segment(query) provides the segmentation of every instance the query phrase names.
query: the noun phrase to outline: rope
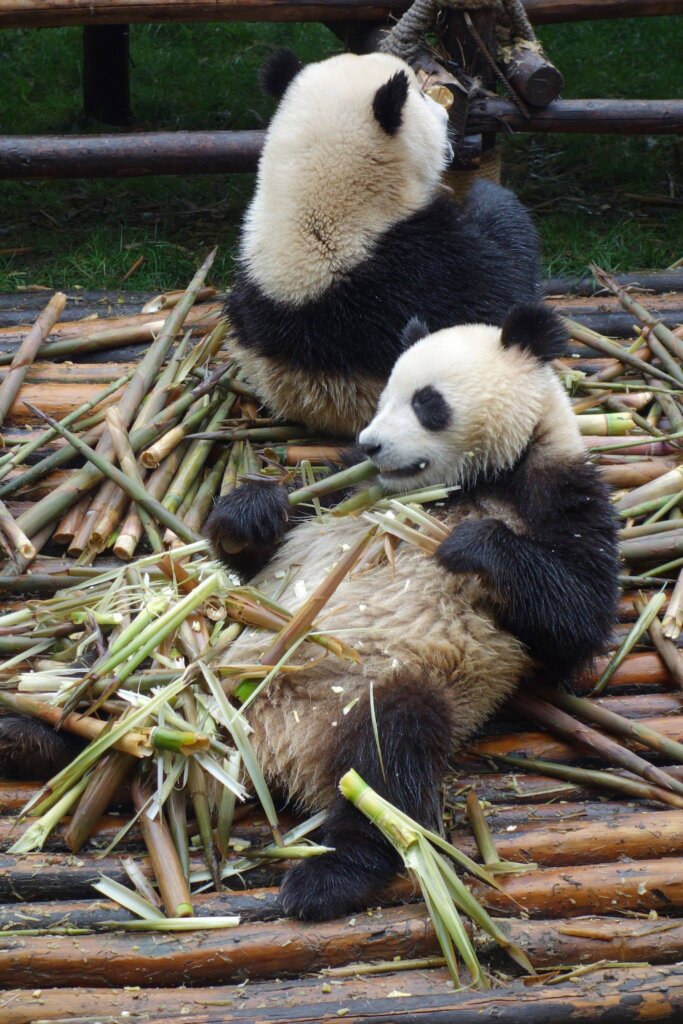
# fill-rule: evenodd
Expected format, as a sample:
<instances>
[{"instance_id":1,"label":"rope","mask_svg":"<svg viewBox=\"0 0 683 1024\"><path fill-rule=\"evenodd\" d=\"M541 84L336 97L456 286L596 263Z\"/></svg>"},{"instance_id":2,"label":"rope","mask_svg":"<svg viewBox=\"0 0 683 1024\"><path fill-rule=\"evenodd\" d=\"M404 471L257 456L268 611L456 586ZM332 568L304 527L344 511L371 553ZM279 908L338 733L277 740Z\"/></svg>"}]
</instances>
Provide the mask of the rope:
<instances>
[{"instance_id":1,"label":"rope","mask_svg":"<svg viewBox=\"0 0 683 1024\"><path fill-rule=\"evenodd\" d=\"M458 11L495 10L499 17L502 34L508 37L508 41L517 39L535 42L536 37L525 10L522 0L414 0L411 6L384 37L380 46L380 50L398 57L409 63L416 61L423 50L422 38L435 27L440 9L445 8Z\"/></svg>"}]
</instances>

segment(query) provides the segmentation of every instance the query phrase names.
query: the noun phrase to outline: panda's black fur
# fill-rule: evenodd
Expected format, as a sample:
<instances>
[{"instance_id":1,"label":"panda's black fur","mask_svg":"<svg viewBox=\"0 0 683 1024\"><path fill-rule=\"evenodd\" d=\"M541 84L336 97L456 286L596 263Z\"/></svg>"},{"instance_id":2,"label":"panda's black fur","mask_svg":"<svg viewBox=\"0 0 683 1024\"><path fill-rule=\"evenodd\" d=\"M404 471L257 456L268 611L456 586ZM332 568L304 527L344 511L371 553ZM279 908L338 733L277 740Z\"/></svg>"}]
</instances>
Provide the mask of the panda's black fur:
<instances>
[{"instance_id":1,"label":"panda's black fur","mask_svg":"<svg viewBox=\"0 0 683 1024\"><path fill-rule=\"evenodd\" d=\"M265 729L274 774L288 748L296 750L298 770L310 779L293 781L294 795L311 811L323 784L329 812L318 839L335 852L290 869L282 886L281 905L283 912L307 919L326 919L368 905L400 866L396 853L371 824L334 790L340 776L353 767L366 782L411 816L433 829L439 826L438 787L453 751L488 717L499 698L491 696L497 684L512 693L517 682L569 683L607 646L615 618L618 589L617 525L608 489L583 450L572 410L548 363L563 354L567 329L547 306L517 306L506 318L500 337L501 356L483 357L481 374L491 372L494 382L510 368L516 376L505 400L509 408L518 402L515 385L535 373L529 387L543 389L540 418L519 429L519 454L500 468L484 461L441 506L430 509L451 531L435 555L445 573L439 593L428 595L431 559L415 560L408 576L416 589L412 598L399 587L390 594L391 575L374 577L372 568L363 570L362 599L369 608L392 609L398 618L415 599L436 618L454 616L448 643L457 646L473 627L461 605L451 603L448 578L473 584L472 607L496 626L463 655L476 660L476 670L455 670L464 691L460 705L445 683L437 643L425 645L422 659L410 665L399 626L369 624L370 644L375 637L379 649L368 650L364 639L364 678L374 680L374 714L379 728L381 760L366 695L354 686L352 669L338 676L346 685L345 701L356 692L361 698L345 717L331 709L334 729L326 731L312 722L314 711L324 717L329 696L312 668L307 674L313 710L302 704L297 723L309 714L308 734L298 740L292 715L305 691L285 697L289 682L257 710L255 741ZM259 588L285 575L289 564L300 564L303 550L312 564L333 560L330 535L338 531L347 548L352 542L353 521L333 520L324 528L283 521L284 488L247 483L225 498L212 522L212 540L219 555L256 530L248 517L268 516L273 525L266 550L246 546L238 556L247 560L266 555L268 561L253 583ZM449 406L449 417L424 423L412 402L426 384L407 373L413 400L402 397L428 435L450 430L461 410ZM353 632L353 613L360 591L351 587L334 594L337 611L330 625ZM510 647L493 650L503 637L518 643L530 660L522 669L505 667ZM404 332L404 344L413 345L428 332L415 318ZM431 385L447 405L448 386L435 370ZM504 417L487 428L492 442L509 427ZM394 574L406 573L400 558L411 558L403 545L395 552ZM258 636L237 653L246 661L255 656ZM372 457L379 455L370 424L370 439L360 445ZM417 348L411 371L430 364ZM276 548L286 529L292 529L280 552ZM473 327L484 342L491 329ZM402 664L392 673L392 657Z\"/></svg>"},{"instance_id":2,"label":"panda's black fur","mask_svg":"<svg viewBox=\"0 0 683 1024\"><path fill-rule=\"evenodd\" d=\"M446 196L439 196L427 207L389 229L378 242L373 254L317 299L296 307L269 299L243 269L238 273L225 308L241 346L315 376L320 370L346 375L365 374L385 380L402 349L400 340L406 323L414 316L421 317L431 332L462 323L488 323L500 325L514 302L533 302L538 296L538 239L530 216L511 191L484 179L475 182L462 206Z\"/></svg>"},{"instance_id":3,"label":"panda's black fur","mask_svg":"<svg viewBox=\"0 0 683 1024\"><path fill-rule=\"evenodd\" d=\"M268 140L272 131L276 146L286 130L277 113L269 131L260 167L257 191L246 218L238 272L226 304L234 352L266 406L281 419L299 418L315 432L352 438L368 420L394 363L401 352L401 334L410 317L421 316L431 331L463 323L500 324L514 302L533 302L538 298L539 240L530 214L510 190L481 178L475 181L463 203L457 203L436 183L396 220L384 207L368 238L359 228L356 258L349 259L348 244L328 222L328 208L336 210L345 191L377 205L377 195L414 188L415 167L408 170L406 150L373 154L371 139L361 136L359 164L329 182L321 169L330 158L324 147L311 158L322 165L314 174L316 196L297 193L297 219L285 231L260 215L258 250L245 248L261 189L274 208L292 199L280 199L279 181L303 178L301 165L288 156L269 155ZM391 65L384 80L372 69L366 108L357 115L370 125L374 116L386 142L418 129L405 114L408 94L414 103L411 68L392 72ZM264 259L271 260L273 245L295 229L313 249L320 247L321 259L302 272L290 247L284 246L278 262L285 271L289 260L295 279L311 281L310 294L291 296L276 285L265 287L260 274ZM295 98L291 95L301 67L295 55L278 50L263 70L261 79L268 92L282 100L289 118L302 106L320 104L313 85L301 85ZM324 288L312 284L325 260L336 266ZM310 69L330 66L328 90L340 84L332 60L302 70L302 82ZM358 62L346 74L364 77L364 61L374 61L379 55L346 58ZM336 133L334 113L318 132L326 141ZM394 160L405 164L405 186L399 186ZM303 395L297 407L290 395ZM424 164L437 158L429 151Z\"/></svg>"}]
</instances>

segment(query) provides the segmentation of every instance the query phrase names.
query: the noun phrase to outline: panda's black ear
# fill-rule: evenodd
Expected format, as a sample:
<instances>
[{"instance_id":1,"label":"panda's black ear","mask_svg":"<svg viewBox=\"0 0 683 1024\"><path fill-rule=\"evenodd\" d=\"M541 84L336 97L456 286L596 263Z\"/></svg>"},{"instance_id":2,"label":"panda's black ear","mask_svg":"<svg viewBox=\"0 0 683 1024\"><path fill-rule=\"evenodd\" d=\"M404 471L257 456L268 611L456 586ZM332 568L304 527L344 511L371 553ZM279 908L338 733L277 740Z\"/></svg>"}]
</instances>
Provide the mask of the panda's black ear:
<instances>
[{"instance_id":1,"label":"panda's black ear","mask_svg":"<svg viewBox=\"0 0 683 1024\"><path fill-rule=\"evenodd\" d=\"M423 338L429 335L429 329L426 322L420 316L413 316L407 323L403 329L401 336L401 342L402 350L404 351Z\"/></svg>"},{"instance_id":2,"label":"panda's black ear","mask_svg":"<svg viewBox=\"0 0 683 1024\"><path fill-rule=\"evenodd\" d=\"M303 66L297 56L290 50L286 48L281 48L274 51L259 71L259 83L263 92L280 100L291 83L298 73L302 70Z\"/></svg>"},{"instance_id":3,"label":"panda's black ear","mask_svg":"<svg viewBox=\"0 0 683 1024\"><path fill-rule=\"evenodd\" d=\"M374 115L379 124L388 135L393 135L397 133L402 123L403 109L407 98L409 86L409 79L405 71L397 71L388 81L378 88L373 99L372 107Z\"/></svg>"},{"instance_id":4,"label":"panda's black ear","mask_svg":"<svg viewBox=\"0 0 683 1024\"><path fill-rule=\"evenodd\" d=\"M518 347L531 353L544 362L549 362L566 354L566 346L568 339L568 331L562 319L550 307L540 304L519 304L512 307L502 326L501 343L504 348Z\"/></svg>"}]
</instances>

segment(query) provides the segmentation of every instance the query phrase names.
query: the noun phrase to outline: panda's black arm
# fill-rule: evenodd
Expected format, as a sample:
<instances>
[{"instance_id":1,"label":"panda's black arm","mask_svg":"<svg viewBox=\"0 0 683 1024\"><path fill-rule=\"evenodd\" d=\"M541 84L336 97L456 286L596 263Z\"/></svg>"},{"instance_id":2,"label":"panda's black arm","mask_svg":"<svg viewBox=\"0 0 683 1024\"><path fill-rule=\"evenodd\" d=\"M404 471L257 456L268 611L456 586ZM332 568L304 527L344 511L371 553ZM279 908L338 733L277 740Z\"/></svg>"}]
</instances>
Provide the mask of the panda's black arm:
<instances>
[{"instance_id":1,"label":"panda's black arm","mask_svg":"<svg viewBox=\"0 0 683 1024\"><path fill-rule=\"evenodd\" d=\"M216 555L247 580L268 563L287 531L314 512L308 505L290 506L287 487L278 481L264 477L244 481L236 488L217 500L204 526L204 532L211 543ZM365 457L359 448L353 448L343 456L344 466L351 466ZM344 495L338 491L321 499L321 504L336 504Z\"/></svg>"},{"instance_id":2,"label":"panda's black arm","mask_svg":"<svg viewBox=\"0 0 683 1024\"><path fill-rule=\"evenodd\" d=\"M602 649L608 641L613 624L617 590L616 556L610 542L589 552L577 543L578 538L567 537L563 545L556 547L532 536L517 534L501 521L493 518L463 522L442 544L436 555L444 566L454 573L472 572L483 574L500 598L499 623L523 641L535 658L554 673L569 674Z\"/></svg>"}]
</instances>

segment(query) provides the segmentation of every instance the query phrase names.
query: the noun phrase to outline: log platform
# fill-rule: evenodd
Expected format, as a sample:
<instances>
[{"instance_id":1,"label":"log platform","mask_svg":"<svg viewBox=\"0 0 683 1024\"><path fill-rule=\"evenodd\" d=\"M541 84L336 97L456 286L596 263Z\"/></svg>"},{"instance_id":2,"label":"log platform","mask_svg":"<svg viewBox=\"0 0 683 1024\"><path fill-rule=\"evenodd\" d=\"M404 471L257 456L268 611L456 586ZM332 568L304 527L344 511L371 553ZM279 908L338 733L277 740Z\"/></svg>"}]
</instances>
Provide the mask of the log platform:
<instances>
[{"instance_id":1,"label":"log platform","mask_svg":"<svg viewBox=\"0 0 683 1024\"><path fill-rule=\"evenodd\" d=\"M683 1010L683 809L635 798L629 799L541 774L509 769L494 760L501 753L539 757L565 764L604 768L584 751L507 708L492 721L472 748L459 756L446 785L446 827L461 851L479 856L463 808L472 788L482 803L500 857L533 865L524 873L501 877L502 892L471 885L513 941L522 946L545 977L535 983L511 975L498 950L479 934L473 937L494 982L490 992L454 991L426 910L407 879L398 879L367 912L317 926L272 918L281 865L244 874L244 885L196 898L201 915L242 915L238 928L173 934L130 934L111 926L130 916L91 888L101 873L127 884L122 856L133 856L144 874L150 870L140 833L133 827L113 855L102 852L130 814L130 794L123 786L86 847L75 857L65 847L63 825L40 853L17 856L0 852L0 1021L4 1024L63 1021L280 1024L342 1020L362 1024L471 1024L492 1018L501 1024L547 1024L555 1022L681 1021ZM31 367L20 396L61 417L133 366L154 330L155 312L140 313L146 295L76 292L47 341L72 347ZM653 725L670 738L683 742L683 696L662 659L644 638L616 671L602 705L624 716ZM577 321L619 337L632 329L614 300L580 280L546 281L547 300ZM662 275L632 275L625 281L660 320L675 329L683 324L683 270ZM0 296L0 374L46 301L44 292ZM37 783L0 782L0 842L20 835L16 813L37 790ZM34 588L60 580L68 559L47 547L32 567ZM234 836L257 844L267 840L267 822L256 809L236 823ZM18 401L2 432L11 437L31 437L39 425ZM78 354L79 342L119 326L133 333L95 353ZM189 318L204 327L216 321L222 296L210 293ZM25 598L15 581L0 576L1 609L14 608ZM623 594L616 636L623 636L634 622L633 592ZM578 342L567 365L595 368L600 359ZM6 500L11 512L24 512L42 492L39 487ZM577 689L587 691L604 666L599 664ZM576 969L568 976L553 973L568 964ZM667 469L681 460L667 455ZM683 779L683 766L668 769Z\"/></svg>"}]
</instances>

